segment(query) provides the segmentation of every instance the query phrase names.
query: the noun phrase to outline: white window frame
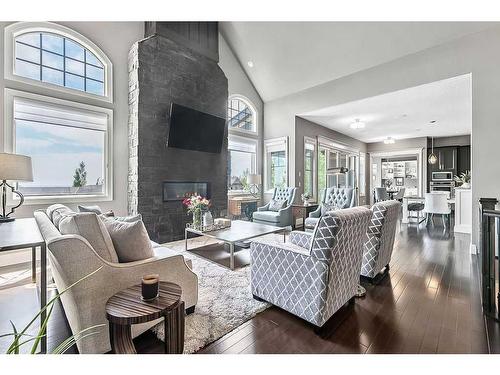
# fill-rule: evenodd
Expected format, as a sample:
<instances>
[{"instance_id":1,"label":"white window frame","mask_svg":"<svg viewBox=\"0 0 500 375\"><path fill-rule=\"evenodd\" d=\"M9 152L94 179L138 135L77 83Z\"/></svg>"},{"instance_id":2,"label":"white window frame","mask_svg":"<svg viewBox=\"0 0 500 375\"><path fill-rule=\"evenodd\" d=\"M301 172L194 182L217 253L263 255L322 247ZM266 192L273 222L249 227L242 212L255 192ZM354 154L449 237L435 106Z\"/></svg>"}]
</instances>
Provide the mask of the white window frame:
<instances>
[{"instance_id":1,"label":"white window frame","mask_svg":"<svg viewBox=\"0 0 500 375\"><path fill-rule=\"evenodd\" d=\"M9 81L20 82L24 84L46 88L56 91L87 98L104 101L109 103L113 103L113 80L112 63L103 51L95 44L84 36L69 28L55 23L47 22L16 22L4 28L4 78ZM52 33L72 40L80 44L92 53L102 62L104 70L104 96L99 95L32 79L14 74L15 58L15 39L20 35L33 32L41 32Z\"/></svg>"},{"instance_id":2,"label":"white window frame","mask_svg":"<svg viewBox=\"0 0 500 375\"><path fill-rule=\"evenodd\" d=\"M243 101L250 109L252 111L252 115L255 129L255 131L251 131L243 129L236 128L232 128L228 126L229 133L238 133L242 135L249 135L258 136L259 132L258 113L255 108L252 102L246 97L242 95L238 94L234 94L229 96L227 104L229 105L230 100L234 100L235 99ZM229 118L227 120L229 123ZM227 112L227 107L226 110Z\"/></svg>"},{"instance_id":3,"label":"white window frame","mask_svg":"<svg viewBox=\"0 0 500 375\"><path fill-rule=\"evenodd\" d=\"M286 184L289 185L290 178L289 167L289 162L288 135L283 137L269 139L264 141L264 190L266 194L273 193L274 187L269 186L270 183L268 165L268 148L270 147L282 145L285 152L285 156L286 166L285 168L287 173Z\"/></svg>"},{"instance_id":4,"label":"white window frame","mask_svg":"<svg viewBox=\"0 0 500 375\"><path fill-rule=\"evenodd\" d=\"M259 144L258 139L248 137L244 137L237 135L233 134L229 134L228 138L233 138L236 142L247 143L254 143L256 152L255 153L255 160L254 171L250 173L253 173L258 174L259 168ZM246 195L250 194L248 191L244 190L229 190L228 188L228 196ZM228 148L228 152L231 152L231 149Z\"/></svg>"},{"instance_id":5,"label":"white window frame","mask_svg":"<svg viewBox=\"0 0 500 375\"><path fill-rule=\"evenodd\" d=\"M313 162L312 178L313 182L312 189L312 194L311 201L316 202L318 198L317 186L318 170L317 172L318 152L318 146L317 141L315 138L304 136L304 159L303 182L303 190L305 193L304 186L305 188L306 164L306 145L309 144L314 147Z\"/></svg>"},{"instance_id":6,"label":"white window frame","mask_svg":"<svg viewBox=\"0 0 500 375\"><path fill-rule=\"evenodd\" d=\"M59 196L55 195L43 196L26 196L24 205L31 205L55 203L79 203L92 202L113 201L113 122L113 110L109 109L50 97L11 89L5 89L4 94L4 148L5 152L15 153L15 138L16 134L14 116L14 102L15 98L28 99L45 103L70 107L77 109L101 113L107 115L107 129L105 135L104 163L105 167L105 189L104 194L92 195L69 195ZM10 194L7 199L10 206L16 202Z\"/></svg>"}]
</instances>

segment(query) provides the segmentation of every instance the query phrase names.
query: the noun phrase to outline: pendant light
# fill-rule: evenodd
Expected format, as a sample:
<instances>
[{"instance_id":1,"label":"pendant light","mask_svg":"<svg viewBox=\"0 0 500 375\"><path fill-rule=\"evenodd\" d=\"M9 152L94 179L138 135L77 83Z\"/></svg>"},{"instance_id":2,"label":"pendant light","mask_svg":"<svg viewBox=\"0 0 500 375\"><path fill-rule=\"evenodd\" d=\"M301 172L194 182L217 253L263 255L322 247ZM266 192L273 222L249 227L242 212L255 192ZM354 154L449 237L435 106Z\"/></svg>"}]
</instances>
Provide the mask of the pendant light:
<instances>
[{"instance_id":1,"label":"pendant light","mask_svg":"<svg viewBox=\"0 0 500 375\"><path fill-rule=\"evenodd\" d=\"M428 163L433 165L437 163L438 159L433 150L433 136L431 139L432 148L431 153L428 158Z\"/></svg>"}]
</instances>

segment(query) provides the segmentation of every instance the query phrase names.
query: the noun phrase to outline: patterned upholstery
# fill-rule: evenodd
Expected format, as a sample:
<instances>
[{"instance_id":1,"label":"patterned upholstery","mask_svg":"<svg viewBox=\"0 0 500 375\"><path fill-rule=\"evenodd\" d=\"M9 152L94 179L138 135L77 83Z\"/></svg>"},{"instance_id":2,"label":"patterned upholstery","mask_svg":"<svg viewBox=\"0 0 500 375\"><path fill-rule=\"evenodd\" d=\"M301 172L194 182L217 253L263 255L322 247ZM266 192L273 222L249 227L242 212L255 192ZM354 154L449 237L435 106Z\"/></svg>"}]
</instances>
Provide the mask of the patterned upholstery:
<instances>
[{"instance_id":1,"label":"patterned upholstery","mask_svg":"<svg viewBox=\"0 0 500 375\"><path fill-rule=\"evenodd\" d=\"M325 211L323 206L328 206L335 207L338 209L342 209L356 206L355 205L355 193L353 188L343 188L331 187L323 190L321 194L321 203L319 207L314 211L310 213L308 218L304 222L306 230L310 231L314 229L319 219Z\"/></svg>"},{"instance_id":2,"label":"patterned upholstery","mask_svg":"<svg viewBox=\"0 0 500 375\"><path fill-rule=\"evenodd\" d=\"M396 227L401 207L401 203L394 200L378 202L372 208L373 214L371 222L368 229L363 249L363 260L361 270L361 275L370 278L374 278L390 261L394 244Z\"/></svg>"},{"instance_id":3,"label":"patterned upholstery","mask_svg":"<svg viewBox=\"0 0 500 375\"><path fill-rule=\"evenodd\" d=\"M362 259L362 246L372 214L368 208L356 207L343 210L329 212L320 218L314 234L294 232L290 234L290 242L284 243L263 239L254 240L251 245L251 285L253 294L302 318L317 326L321 327L337 310L356 294Z\"/></svg>"},{"instance_id":4,"label":"patterned upholstery","mask_svg":"<svg viewBox=\"0 0 500 375\"><path fill-rule=\"evenodd\" d=\"M269 203L262 207L258 207L256 212L254 212L252 217L254 222L283 227L290 226L292 223L292 203L294 202L296 187L287 187L285 188L275 188L273 194L272 200L277 201L286 202L285 207L277 211L270 211Z\"/></svg>"}]
</instances>

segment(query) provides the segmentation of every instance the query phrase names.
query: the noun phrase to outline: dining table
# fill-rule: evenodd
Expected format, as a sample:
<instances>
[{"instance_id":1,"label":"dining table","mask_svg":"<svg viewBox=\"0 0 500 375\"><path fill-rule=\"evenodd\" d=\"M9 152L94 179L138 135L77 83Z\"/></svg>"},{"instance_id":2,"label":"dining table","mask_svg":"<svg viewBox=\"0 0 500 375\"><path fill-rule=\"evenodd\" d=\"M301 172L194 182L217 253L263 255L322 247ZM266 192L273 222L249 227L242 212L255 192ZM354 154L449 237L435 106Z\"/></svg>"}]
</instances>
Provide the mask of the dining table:
<instances>
[{"instance_id":1,"label":"dining table","mask_svg":"<svg viewBox=\"0 0 500 375\"><path fill-rule=\"evenodd\" d=\"M423 202L425 201L425 197L421 196L404 196L403 199L403 212L402 223L408 223L408 203L411 202ZM456 198L452 197L447 199L448 203L453 207L455 203L455 199Z\"/></svg>"}]
</instances>

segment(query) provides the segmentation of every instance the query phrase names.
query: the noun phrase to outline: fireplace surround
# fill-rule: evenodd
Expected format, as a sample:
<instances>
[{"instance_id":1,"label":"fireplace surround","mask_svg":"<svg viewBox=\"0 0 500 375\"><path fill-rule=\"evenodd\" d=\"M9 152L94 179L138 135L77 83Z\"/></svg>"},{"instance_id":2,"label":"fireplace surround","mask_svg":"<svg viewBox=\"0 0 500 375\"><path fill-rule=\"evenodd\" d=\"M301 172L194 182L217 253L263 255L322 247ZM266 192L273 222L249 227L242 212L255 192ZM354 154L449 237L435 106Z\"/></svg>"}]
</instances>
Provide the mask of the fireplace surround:
<instances>
[{"instance_id":1,"label":"fireplace surround","mask_svg":"<svg viewBox=\"0 0 500 375\"><path fill-rule=\"evenodd\" d=\"M207 192L210 197L212 214L216 217L225 216L227 209L227 166L228 160L227 141L227 124L224 132L221 153L212 153L167 147L170 127L170 104L175 103L219 117L226 118L228 91L227 79L218 64L218 28L216 22L146 22L145 38L134 44L129 53L129 163L128 186L128 210L130 214L140 213L151 239L162 244L183 238L185 226L191 219L177 194L173 197L168 193L165 199L164 182L207 182ZM198 190L197 186L183 193Z\"/></svg>"}]
</instances>

